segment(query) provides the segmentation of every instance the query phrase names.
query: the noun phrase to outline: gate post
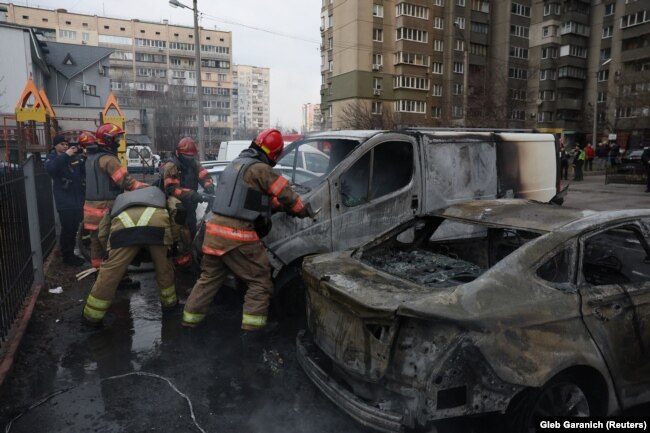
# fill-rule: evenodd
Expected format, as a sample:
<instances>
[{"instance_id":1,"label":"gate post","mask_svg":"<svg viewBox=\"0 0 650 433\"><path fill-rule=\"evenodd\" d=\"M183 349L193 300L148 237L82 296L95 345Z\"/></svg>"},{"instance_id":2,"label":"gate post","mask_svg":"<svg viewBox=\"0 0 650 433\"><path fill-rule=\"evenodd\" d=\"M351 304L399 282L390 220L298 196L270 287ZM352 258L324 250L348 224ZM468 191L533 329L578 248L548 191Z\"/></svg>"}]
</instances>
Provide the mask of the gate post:
<instances>
[{"instance_id":1,"label":"gate post","mask_svg":"<svg viewBox=\"0 0 650 433\"><path fill-rule=\"evenodd\" d=\"M40 230L35 178L35 171L34 156L30 155L27 159L23 167L25 182L25 189L31 250L32 250L32 261L34 273L34 284L37 286L43 286L45 281L44 274L43 257L41 245L41 235Z\"/></svg>"}]
</instances>

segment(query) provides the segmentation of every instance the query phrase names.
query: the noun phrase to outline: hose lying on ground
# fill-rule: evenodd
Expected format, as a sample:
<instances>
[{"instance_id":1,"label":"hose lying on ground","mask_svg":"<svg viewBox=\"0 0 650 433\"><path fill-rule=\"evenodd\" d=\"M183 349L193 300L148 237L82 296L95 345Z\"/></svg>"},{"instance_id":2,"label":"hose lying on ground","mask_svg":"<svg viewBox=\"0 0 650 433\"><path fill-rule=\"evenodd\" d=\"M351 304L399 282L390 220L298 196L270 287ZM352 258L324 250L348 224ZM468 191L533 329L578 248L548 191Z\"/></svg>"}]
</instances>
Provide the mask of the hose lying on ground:
<instances>
[{"instance_id":1,"label":"hose lying on ground","mask_svg":"<svg viewBox=\"0 0 650 433\"><path fill-rule=\"evenodd\" d=\"M124 378L133 375L157 378L166 382L175 392L186 400L188 404L192 420L197 429L202 433L207 433L198 423L195 416L192 403L188 396L183 393L167 378L153 373L145 372L131 372L125 374L108 377L100 380L100 382ZM9 433L11 427L14 422L33 409L45 403L56 396L60 395L85 384L85 383L68 387L57 391L42 398L31 405L26 409L11 419L5 427L5 433Z\"/></svg>"}]
</instances>

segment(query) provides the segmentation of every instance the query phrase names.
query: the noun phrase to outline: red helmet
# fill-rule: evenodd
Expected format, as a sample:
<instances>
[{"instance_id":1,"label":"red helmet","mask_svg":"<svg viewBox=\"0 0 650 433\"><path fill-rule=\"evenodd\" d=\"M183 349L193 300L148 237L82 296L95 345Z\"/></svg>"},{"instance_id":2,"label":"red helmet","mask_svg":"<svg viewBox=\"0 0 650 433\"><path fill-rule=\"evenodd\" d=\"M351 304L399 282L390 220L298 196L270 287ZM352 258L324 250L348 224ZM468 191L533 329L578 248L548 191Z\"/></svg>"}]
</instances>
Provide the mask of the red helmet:
<instances>
[{"instance_id":1,"label":"red helmet","mask_svg":"<svg viewBox=\"0 0 650 433\"><path fill-rule=\"evenodd\" d=\"M116 144L116 138L120 135L124 134L124 130L118 126L110 123L106 123L101 125L97 130L95 135L96 139L96 143L100 146L110 146Z\"/></svg>"},{"instance_id":2,"label":"red helmet","mask_svg":"<svg viewBox=\"0 0 650 433\"><path fill-rule=\"evenodd\" d=\"M89 131L82 131L80 135L78 137L77 141L80 146L84 147L95 144L96 141L95 136L96 135Z\"/></svg>"},{"instance_id":3,"label":"red helmet","mask_svg":"<svg viewBox=\"0 0 650 433\"><path fill-rule=\"evenodd\" d=\"M253 142L264 151L272 162L276 162L282 153L284 148L284 143L281 132L276 129L268 129L261 132Z\"/></svg>"},{"instance_id":4,"label":"red helmet","mask_svg":"<svg viewBox=\"0 0 650 433\"><path fill-rule=\"evenodd\" d=\"M193 156L197 155L197 148L194 140L190 137L185 136L178 143L176 147L176 151L178 155L184 155Z\"/></svg>"}]
</instances>

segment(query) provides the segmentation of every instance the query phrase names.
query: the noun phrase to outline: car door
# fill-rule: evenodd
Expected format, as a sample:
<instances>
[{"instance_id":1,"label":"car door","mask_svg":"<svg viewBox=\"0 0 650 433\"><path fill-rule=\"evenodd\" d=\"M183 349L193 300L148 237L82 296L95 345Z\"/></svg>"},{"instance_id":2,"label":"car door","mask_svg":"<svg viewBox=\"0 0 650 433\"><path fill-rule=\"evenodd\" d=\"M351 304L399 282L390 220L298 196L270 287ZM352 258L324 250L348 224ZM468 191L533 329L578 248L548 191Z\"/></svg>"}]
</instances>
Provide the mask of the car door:
<instances>
[{"instance_id":1,"label":"car door","mask_svg":"<svg viewBox=\"0 0 650 433\"><path fill-rule=\"evenodd\" d=\"M579 276L579 289L582 299L581 308L584 322L607 364L619 396L624 407L637 403L640 393L646 391L650 378L650 353L648 352L649 336L648 324L650 311L648 304L650 300L650 266L648 244L644 237L641 225L637 222L629 222L610 226L584 236L580 241L581 253Z\"/></svg>"},{"instance_id":2,"label":"car door","mask_svg":"<svg viewBox=\"0 0 650 433\"><path fill-rule=\"evenodd\" d=\"M420 188L418 155L415 140L403 135L393 134L388 136L383 136L383 141L376 143L370 143L351 157L352 161L330 184L330 192L332 200L332 241L334 251L355 247L410 217L419 210L420 202L419 198Z\"/></svg>"}]
</instances>

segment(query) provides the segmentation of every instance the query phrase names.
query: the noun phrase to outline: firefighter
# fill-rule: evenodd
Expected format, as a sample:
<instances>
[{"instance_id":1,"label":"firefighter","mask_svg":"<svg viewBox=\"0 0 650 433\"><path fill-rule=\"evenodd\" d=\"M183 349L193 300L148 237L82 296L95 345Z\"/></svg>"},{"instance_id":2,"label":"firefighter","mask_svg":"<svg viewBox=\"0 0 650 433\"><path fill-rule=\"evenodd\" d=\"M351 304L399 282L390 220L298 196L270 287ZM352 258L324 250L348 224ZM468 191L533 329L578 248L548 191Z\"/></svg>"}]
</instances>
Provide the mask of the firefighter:
<instances>
[{"instance_id":1,"label":"firefighter","mask_svg":"<svg viewBox=\"0 0 650 433\"><path fill-rule=\"evenodd\" d=\"M90 232L91 246L91 265L98 269L104 260L105 254L105 248L98 236L98 231L101 220L107 216L117 195L124 191L131 191L148 185L134 179L121 164L116 155L119 145L119 141L125 133L121 128L113 124L108 123L100 126L97 130L95 136L95 144L86 147L87 154L86 165L86 200L84 206L84 228ZM122 283L121 288L137 288L140 284L127 279Z\"/></svg>"},{"instance_id":2,"label":"firefighter","mask_svg":"<svg viewBox=\"0 0 650 433\"><path fill-rule=\"evenodd\" d=\"M267 324L267 314L272 291L271 266L260 237L265 235L270 224L271 207L301 217L311 216L311 207L304 205L298 194L293 191L287 180L272 170L283 150L284 145L281 133L275 129L264 130L223 172L216 189L216 196L211 209L213 214L206 227L203 245L202 274L190 293L185 305L182 322L184 326L195 327L204 320L208 307L230 271L247 284L241 329L248 331L262 330Z\"/></svg>"},{"instance_id":3,"label":"firefighter","mask_svg":"<svg viewBox=\"0 0 650 433\"><path fill-rule=\"evenodd\" d=\"M170 199L170 207L178 203L174 198L182 203L186 213L186 221L181 230L181 240L178 254L174 261L177 266L185 266L191 264L191 244L196 232L196 210L198 203L203 201L202 196L197 191L200 183L207 194L214 194L214 188L213 182L207 171L195 158L197 154L197 148L193 139L189 137L183 137L176 146L176 150L166 162L162 169L162 174L165 192Z\"/></svg>"},{"instance_id":4,"label":"firefighter","mask_svg":"<svg viewBox=\"0 0 650 433\"><path fill-rule=\"evenodd\" d=\"M86 323L97 325L101 323L115 295L116 290L129 265L142 249L147 249L153 261L163 310L173 309L178 303L176 294L174 269L171 260L171 253L174 243L178 241L179 229L174 220L174 215L167 211L165 194L158 187L146 187L129 192L125 192L117 196L110 212L110 225L102 222L99 237L108 236L109 259L102 264L97 278L92 288L83 311L83 317Z\"/></svg>"}]
</instances>

